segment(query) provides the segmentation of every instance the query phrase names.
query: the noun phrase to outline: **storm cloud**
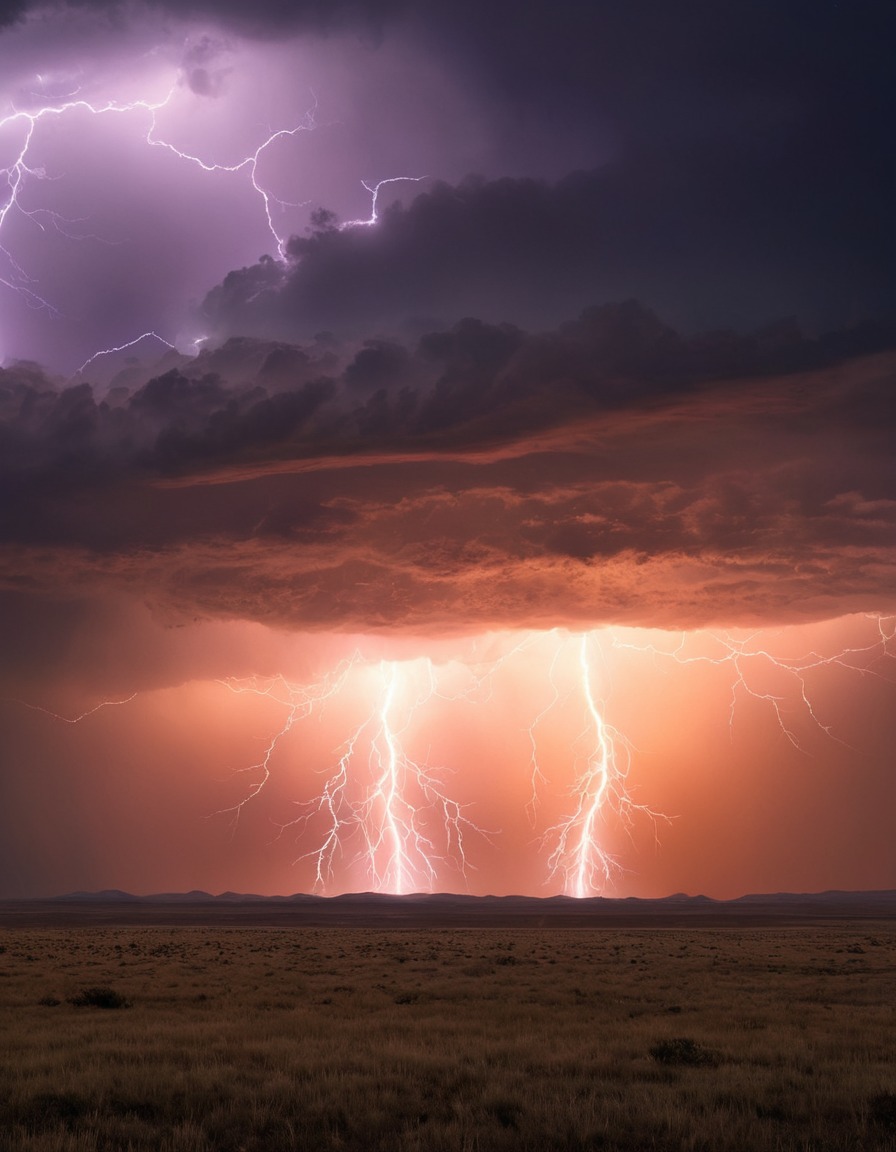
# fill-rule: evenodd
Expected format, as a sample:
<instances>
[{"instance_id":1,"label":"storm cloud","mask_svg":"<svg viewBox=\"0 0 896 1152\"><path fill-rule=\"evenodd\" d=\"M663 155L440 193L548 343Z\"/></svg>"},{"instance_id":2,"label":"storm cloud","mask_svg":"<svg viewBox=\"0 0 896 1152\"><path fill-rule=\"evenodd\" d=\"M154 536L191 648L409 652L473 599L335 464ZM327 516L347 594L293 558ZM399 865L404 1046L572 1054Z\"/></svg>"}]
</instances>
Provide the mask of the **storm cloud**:
<instances>
[{"instance_id":1,"label":"storm cloud","mask_svg":"<svg viewBox=\"0 0 896 1152\"><path fill-rule=\"evenodd\" d=\"M812 212L776 215L763 210L786 175L781 165L753 166L749 186L736 175L743 164L721 151L694 163L687 179L681 179L677 162L664 158L648 164L573 174L554 184L532 179L466 180L455 186L440 183L415 197L407 207L395 202L382 212L376 228L341 229L325 217L322 225L289 240L286 265L269 259L231 274L205 298L201 316L217 330L298 339L325 328L350 333L395 328L421 317L450 322L467 315L525 323L557 321L594 300L612 301L639 293L664 314L694 329L750 317L755 323L772 321L790 309L816 322L851 312L872 318L892 306L891 252L862 212L845 210L840 188L819 186L813 193ZM799 167L803 160L791 156L787 166Z\"/></svg>"},{"instance_id":2,"label":"storm cloud","mask_svg":"<svg viewBox=\"0 0 896 1152\"><path fill-rule=\"evenodd\" d=\"M685 337L634 302L591 309L556 329L540 333L468 319L405 344L394 341L296 346L241 339L189 360L169 353L170 366L137 387L54 386L35 367L13 366L2 373L2 587L19 595L54 596L59 569L68 572L68 588L91 596L100 588L139 597L167 620L244 619L295 629L436 631L507 626L629 624L689 627L720 622L795 621L890 604L896 571L892 399L896 358L878 329L809 341L788 325L742 337L727 332Z\"/></svg>"}]
</instances>

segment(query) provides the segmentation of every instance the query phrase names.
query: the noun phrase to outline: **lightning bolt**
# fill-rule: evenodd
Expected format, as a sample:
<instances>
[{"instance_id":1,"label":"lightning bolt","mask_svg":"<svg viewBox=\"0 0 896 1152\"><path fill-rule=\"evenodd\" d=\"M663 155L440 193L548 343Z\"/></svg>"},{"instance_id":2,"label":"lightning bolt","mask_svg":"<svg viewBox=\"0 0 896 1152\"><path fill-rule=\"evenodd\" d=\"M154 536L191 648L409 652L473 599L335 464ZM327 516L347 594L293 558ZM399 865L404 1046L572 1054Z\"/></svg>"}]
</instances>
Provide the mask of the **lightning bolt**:
<instances>
[{"instance_id":1,"label":"lightning bolt","mask_svg":"<svg viewBox=\"0 0 896 1152\"><path fill-rule=\"evenodd\" d=\"M377 224L379 220L378 209L378 203L380 191L384 186L397 183L408 182L417 183L427 180L429 176L398 176L384 179L372 185L366 181L361 181L362 187L371 195L370 212L369 217L355 219L341 223L339 227L340 231L361 227L371 227Z\"/></svg>"},{"instance_id":2,"label":"lightning bolt","mask_svg":"<svg viewBox=\"0 0 896 1152\"><path fill-rule=\"evenodd\" d=\"M549 782L541 763L537 730L547 717L566 703L570 693L561 691L558 681L561 664L576 687L583 715L582 729L570 745L574 779L569 787L572 808L541 836L541 844L550 850L547 861L548 882L559 881L565 894L581 898L602 892L621 870L619 862L602 844L602 828L611 817L630 831L635 813L641 812L655 821L666 818L634 800L626 784L632 759L630 742L605 718L606 705L598 700L589 648L599 647L600 633L593 632L571 637L555 631L552 635L554 648L548 669L548 699L529 727L531 796L526 809L534 820L539 791Z\"/></svg>"},{"instance_id":3,"label":"lightning bolt","mask_svg":"<svg viewBox=\"0 0 896 1152\"><path fill-rule=\"evenodd\" d=\"M479 826L444 786L444 771L410 754L411 728L425 726L426 710L454 704L488 707L500 675L519 676L534 662L541 671L544 699L521 729L528 743L529 817L535 823L541 794L566 778L567 809L538 839L546 855L547 883L558 884L566 894L580 898L604 892L623 869L605 842L612 824L631 834L636 817L645 816L655 825L668 817L635 800L628 784L634 748L608 717L608 687L597 676L613 650L631 651L671 665L708 664L731 669L732 712L744 696L770 708L784 735L796 748L800 746L787 709L798 709L826 735L835 737L814 706L809 678L815 669L838 668L854 673L881 675L879 661L892 659L896 642L896 618L874 617L878 634L870 642L826 655L815 650L798 657L775 655L768 632L741 636L707 631L668 637L668 642L635 642L627 630L605 629L573 635L559 630L525 634L493 658L436 664L432 660L367 662L358 651L315 682L298 686L282 678L224 682L234 693L251 692L274 700L285 709L285 718L258 761L243 770L256 776L244 798L226 811L235 821L266 786L277 762L291 755L285 740L295 726L333 704L368 699L362 715L341 745L316 797L296 802L298 816L279 825L279 835L291 830L306 847L295 861L313 860L316 890L325 892L345 865L376 891L401 893L443 886L453 873L465 878L471 866L466 844L471 834L489 841L494 833ZM548 767L542 748L548 721L568 731L571 707L579 711L579 728L560 769ZM760 681L771 670L783 676L787 691L763 689ZM520 708L532 709L532 696L520 697Z\"/></svg>"},{"instance_id":4,"label":"lightning bolt","mask_svg":"<svg viewBox=\"0 0 896 1152\"><path fill-rule=\"evenodd\" d=\"M573 811L548 833L556 837L556 845L548 860L550 879L561 877L566 894L581 898L601 890L619 868L617 862L601 845L599 830L608 803L613 801L616 815L625 815L632 806L625 784L630 758L628 746L602 715L595 697L588 653L588 636L582 635L577 646L581 689L587 722L578 742L587 742L583 768L577 774L572 790L574 801Z\"/></svg>"},{"instance_id":5,"label":"lightning bolt","mask_svg":"<svg viewBox=\"0 0 896 1152\"><path fill-rule=\"evenodd\" d=\"M75 716L67 716L56 712L48 708L15 698L7 698L7 702L16 704L29 710L39 712L50 717L55 720L70 725L76 725L106 708L122 706L127 704L134 700L139 693L134 692L129 696L119 700L105 700Z\"/></svg>"},{"instance_id":6,"label":"lightning bolt","mask_svg":"<svg viewBox=\"0 0 896 1152\"><path fill-rule=\"evenodd\" d=\"M865 618L876 622L877 637L866 644L843 648L827 655L811 650L797 657L774 655L768 643L768 631L756 632L740 637L728 632L681 633L671 647L663 649L653 644L637 644L613 636L614 647L649 654L653 659L668 660L679 665L699 665L730 666L732 670L729 725L733 729L739 701L748 698L767 705L774 715L782 734L795 749L805 751L788 715L800 713L829 738L839 740L830 726L822 721L812 700L809 682L812 673L825 668L838 668L863 675L881 675L876 665L893 659L896 636L896 617L870 615ZM792 688L787 692L759 688L757 680L770 671ZM708 642L716 651L709 653L693 651L694 645Z\"/></svg>"},{"instance_id":7,"label":"lightning bolt","mask_svg":"<svg viewBox=\"0 0 896 1152\"><path fill-rule=\"evenodd\" d=\"M285 722L266 746L262 759L245 769L257 777L242 801L224 811L236 822L248 803L255 799L270 781L273 759L296 723L318 713L337 697L374 693L375 701L336 753L338 758L315 798L297 802L299 815L279 826L280 835L291 829L302 838L316 836L318 842L295 860L314 860L316 890L325 891L335 878L337 862L347 857L349 868L360 872L372 891L398 893L435 888L447 869L466 878L470 865L465 844L470 833L488 838L489 833L468 817L465 806L449 795L441 779L444 771L411 756L406 747L406 736L420 709L438 693L438 675L432 661L365 663L357 652L330 674L308 685L294 685L281 676L269 681L224 681L234 693L250 692L276 700L286 708Z\"/></svg>"},{"instance_id":8,"label":"lightning bolt","mask_svg":"<svg viewBox=\"0 0 896 1152\"><path fill-rule=\"evenodd\" d=\"M8 266L5 274L0 273L0 284L22 296L28 305L58 315L56 306L38 291L38 284L1 238L12 216L18 216L44 232L50 226L72 239L87 239L67 231L73 222L52 209L28 207L26 193L29 182L53 179L44 168L33 165L29 158L38 130L44 122L83 113L98 117L131 115L142 117L145 123L142 136L148 147L161 149L209 174L245 175L261 203L263 215L280 263L286 260L288 238L278 230L274 210L303 206L277 197L259 177L259 167L266 152L278 142L316 128L317 99L297 124L272 131L250 152L231 163L210 159L178 147L160 133L159 115L172 106L179 86L175 81L162 99L94 102L78 96L46 103L31 111L15 109L0 120L0 132L10 132L18 141L13 147L11 157L0 170L0 251ZM372 183L361 181L371 198L369 216L344 222L339 230L373 226L378 222L380 190L391 184L423 182L425 176L394 176ZM76 371L77 376L99 358L125 350L151 338L172 349L176 345L155 331L148 331L128 340L93 353Z\"/></svg>"},{"instance_id":9,"label":"lightning bolt","mask_svg":"<svg viewBox=\"0 0 896 1152\"><path fill-rule=\"evenodd\" d=\"M142 137L149 147L162 149L208 173L247 174L251 187L260 199L265 220L280 260L284 259L287 238L279 233L274 220L274 206L294 206L278 198L259 179L259 166L265 153L276 143L315 127L316 101L298 124L270 132L253 151L230 164L210 160L181 149L160 135L158 117L161 112L172 105L178 86L175 82L160 100L140 99L128 102L110 100L100 103L80 98L45 104L32 111L15 109L0 120L0 131L12 134L17 140L12 149L12 156L0 170L0 238L13 216L18 216L44 232L50 225L67 236L66 227L73 222L49 209L28 207L25 193L29 182L52 179L43 168L34 166L29 159L36 133L44 122L83 113L98 117L113 116L142 116L146 124ZM37 291L36 281L30 276L23 265L0 239L0 251L7 264L7 272L0 275L0 284L19 294L29 305L59 315L56 307ZM79 373L99 357L131 347L150 336L172 348L171 342L154 332L147 332L115 347L96 352L78 369ZM375 206L378 185L373 193Z\"/></svg>"},{"instance_id":10,"label":"lightning bolt","mask_svg":"<svg viewBox=\"0 0 896 1152\"><path fill-rule=\"evenodd\" d=\"M338 882L396 894L443 889L468 878L478 852L498 833L476 821L469 805L451 793L449 772L414 749L426 732L462 719L464 708L515 707L519 723L515 753L532 786L528 812L533 823L546 790L565 797L560 816L551 815L537 841L545 857L546 882L577 898L604 893L623 869L610 845L614 827L631 835L635 820L643 815L655 824L666 817L635 800L628 780L635 749L611 718L613 652L628 652L662 666L706 665L730 671L732 725L740 702L752 701L771 711L784 738L800 749L798 716L828 737L838 739L816 704L814 675L826 670L893 681L890 671L896 652L896 617L872 616L873 634L862 643L787 654L782 640L770 631L739 634L709 631L673 634L609 628L574 634L559 630L488 637L484 656L477 645L442 659L368 660L358 649L316 678L297 683L281 675L219 681L233 695L253 695L275 704L284 714L253 763L236 770L250 780L240 800L216 814L229 816L234 834L245 811L262 795L274 775L307 779L303 727L328 716L347 734L327 759L316 794L294 800L294 817L275 823L277 837L294 836L300 848L294 862L312 861L315 891L326 892ZM67 724L78 724L105 708L127 704L133 697L103 701L78 715L64 715L21 700L16 703ZM766 684L773 674L780 682L772 691Z\"/></svg>"},{"instance_id":11,"label":"lightning bolt","mask_svg":"<svg viewBox=\"0 0 896 1152\"><path fill-rule=\"evenodd\" d=\"M82 374L87 367L98 359L104 356L124 351L135 346L145 340L154 339L172 350L177 351L176 346L154 331L149 331L123 344L98 351L92 354L77 370L74 374L76 376ZM192 343L197 346L203 341L197 340Z\"/></svg>"}]
</instances>

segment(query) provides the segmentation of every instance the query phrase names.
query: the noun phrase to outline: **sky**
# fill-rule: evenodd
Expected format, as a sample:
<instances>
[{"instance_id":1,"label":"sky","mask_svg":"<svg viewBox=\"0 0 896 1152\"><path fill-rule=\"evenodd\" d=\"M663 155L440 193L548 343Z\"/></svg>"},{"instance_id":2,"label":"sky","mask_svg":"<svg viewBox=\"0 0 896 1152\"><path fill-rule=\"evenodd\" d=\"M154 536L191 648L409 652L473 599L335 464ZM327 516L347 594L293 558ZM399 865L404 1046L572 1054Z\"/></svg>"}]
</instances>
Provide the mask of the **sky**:
<instances>
[{"instance_id":1,"label":"sky","mask_svg":"<svg viewBox=\"0 0 896 1152\"><path fill-rule=\"evenodd\" d=\"M896 738L896 334L893 7L882 1L553 3L253 0L85 0L63 4L0 2L0 896L43 896L75 890L414 891L640 896L895 888Z\"/></svg>"}]
</instances>

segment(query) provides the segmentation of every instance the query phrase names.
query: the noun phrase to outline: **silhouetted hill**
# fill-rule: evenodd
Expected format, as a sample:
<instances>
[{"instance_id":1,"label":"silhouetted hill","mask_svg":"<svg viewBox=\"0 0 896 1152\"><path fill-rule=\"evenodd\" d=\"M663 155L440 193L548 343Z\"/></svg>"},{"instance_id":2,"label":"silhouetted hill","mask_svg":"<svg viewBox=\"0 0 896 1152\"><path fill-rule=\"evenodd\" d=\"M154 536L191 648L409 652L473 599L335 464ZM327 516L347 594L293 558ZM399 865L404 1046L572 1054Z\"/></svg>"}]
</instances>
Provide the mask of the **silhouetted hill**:
<instances>
[{"instance_id":1,"label":"silhouetted hill","mask_svg":"<svg viewBox=\"0 0 896 1152\"><path fill-rule=\"evenodd\" d=\"M896 891L749 894L732 900L716 900L706 896L677 893L656 899L595 897L501 895L474 896L454 893L420 893L400 896L368 892L325 897L304 893L270 896L230 891L215 895L202 891L134 895L117 889L98 892L74 892L53 899L0 901L0 925L219 925L297 927L310 926L404 928L477 927L508 928L729 927L859 920L890 920L896 918Z\"/></svg>"},{"instance_id":2,"label":"silhouetted hill","mask_svg":"<svg viewBox=\"0 0 896 1152\"><path fill-rule=\"evenodd\" d=\"M593 896L581 898L565 895L541 897L516 894L479 896L447 892L431 893L421 892L401 895L373 892L344 893L329 897L314 894L266 895L228 891L215 895L202 890L138 895L115 889L93 892L78 891L51 898L47 902L70 903L202 904L243 904L247 903L400 906L410 904L541 908L554 907L586 908L634 906L644 907L677 905L721 908L742 905L761 904L866 905L870 903L896 907L896 890L849 891L831 890L815 893L754 893L727 900L720 900L700 894L677 893L658 898Z\"/></svg>"}]
</instances>

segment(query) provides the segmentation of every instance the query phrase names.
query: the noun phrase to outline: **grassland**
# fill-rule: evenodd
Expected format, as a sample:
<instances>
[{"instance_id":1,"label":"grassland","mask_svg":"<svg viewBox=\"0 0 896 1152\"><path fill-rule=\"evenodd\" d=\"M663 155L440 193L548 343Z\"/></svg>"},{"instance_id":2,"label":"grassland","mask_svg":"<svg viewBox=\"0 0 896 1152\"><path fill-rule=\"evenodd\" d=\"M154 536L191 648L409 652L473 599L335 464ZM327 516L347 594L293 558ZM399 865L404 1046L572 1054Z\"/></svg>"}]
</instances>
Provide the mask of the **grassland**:
<instances>
[{"instance_id":1,"label":"grassland","mask_svg":"<svg viewBox=\"0 0 896 1152\"><path fill-rule=\"evenodd\" d=\"M568 1152L585 1149L738 1152L896 1149L896 923L763 929L419 930L143 927L9 930L0 933L0 1142L3 1152L84 1152L95 1149L173 1152L281 1152L286 1149L427 1152Z\"/></svg>"}]
</instances>

